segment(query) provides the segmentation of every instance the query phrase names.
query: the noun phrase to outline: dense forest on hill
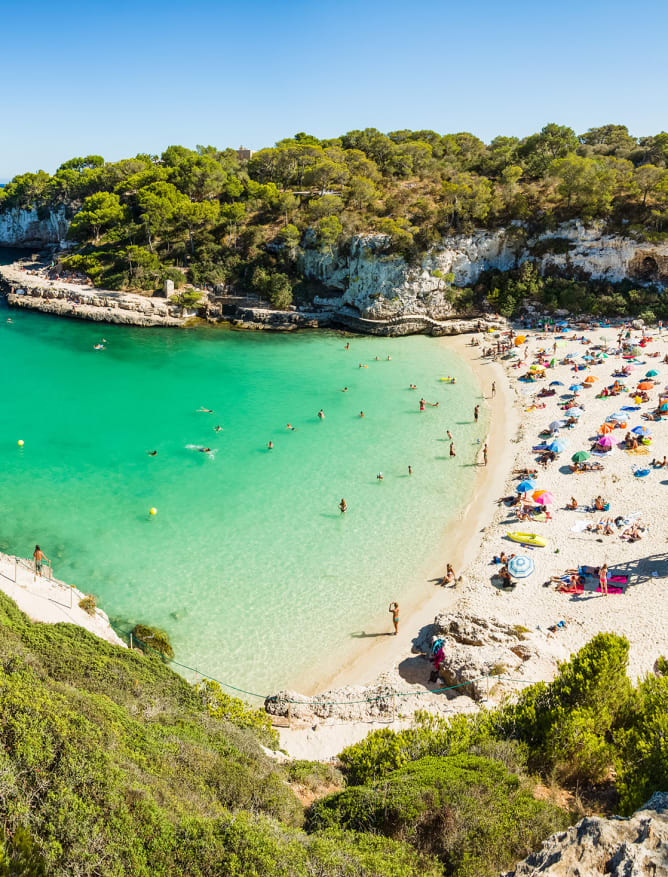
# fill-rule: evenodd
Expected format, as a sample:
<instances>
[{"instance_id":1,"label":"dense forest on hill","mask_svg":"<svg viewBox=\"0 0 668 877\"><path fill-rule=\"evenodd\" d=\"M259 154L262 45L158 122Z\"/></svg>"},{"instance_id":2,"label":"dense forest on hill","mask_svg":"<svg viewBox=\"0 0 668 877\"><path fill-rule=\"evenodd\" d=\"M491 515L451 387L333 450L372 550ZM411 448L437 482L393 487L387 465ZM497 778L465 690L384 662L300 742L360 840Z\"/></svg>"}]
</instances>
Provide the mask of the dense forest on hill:
<instances>
[{"instance_id":1,"label":"dense forest on hill","mask_svg":"<svg viewBox=\"0 0 668 877\"><path fill-rule=\"evenodd\" d=\"M159 156L144 154L112 163L96 155L68 160L52 175L41 171L19 175L0 190L0 209L35 208L41 212L64 206L72 220L69 234L77 249L65 260L68 267L86 273L98 286L155 291L169 277L178 285L226 285L253 289L280 307L288 306L300 284L300 255L305 248L345 252L354 234L376 232L387 235L386 254L401 254L410 262L450 233L505 227L519 220L528 231L550 230L566 219L603 220L609 229L652 242L668 237L668 132L636 139L623 125L606 125L578 135L568 127L548 123L541 131L525 138L498 136L487 145L470 133L440 135L432 131L395 131L386 135L373 128L351 131L338 138L320 140L303 132L240 161L237 150L198 146L196 151L172 145Z\"/></svg>"},{"instance_id":2,"label":"dense forest on hill","mask_svg":"<svg viewBox=\"0 0 668 877\"><path fill-rule=\"evenodd\" d=\"M171 671L156 654L147 655L110 645L75 625L31 623L4 594L0 598L0 875L181 875L200 877L494 877L536 848L551 833L573 823L583 811L577 791L590 806L628 814L658 790L668 789L668 680L662 660L657 673L633 687L626 675L628 641L611 634L600 634L562 667L554 683L531 685L513 705L448 721L422 713L410 729L378 731L341 753L339 767L302 761L279 764L267 754L278 743L266 715L224 694L215 683L192 685Z\"/></svg>"}]
</instances>

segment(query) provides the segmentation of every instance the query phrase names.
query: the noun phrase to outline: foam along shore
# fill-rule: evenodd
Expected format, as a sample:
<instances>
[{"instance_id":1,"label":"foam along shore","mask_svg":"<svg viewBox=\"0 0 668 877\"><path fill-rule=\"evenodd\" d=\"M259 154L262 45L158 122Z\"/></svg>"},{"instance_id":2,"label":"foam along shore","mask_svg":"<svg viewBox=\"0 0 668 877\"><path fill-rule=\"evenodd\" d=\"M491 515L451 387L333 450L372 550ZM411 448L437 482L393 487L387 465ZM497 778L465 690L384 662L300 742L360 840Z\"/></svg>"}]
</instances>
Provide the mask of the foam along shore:
<instances>
[{"instance_id":1,"label":"foam along shore","mask_svg":"<svg viewBox=\"0 0 668 877\"><path fill-rule=\"evenodd\" d=\"M5 292L8 304L12 307L34 310L55 315L94 321L146 327L160 326L175 327L184 325L187 318L181 314L181 309L162 298L154 298L128 293L93 288L82 283L73 283L49 278L40 274L28 272L19 264L0 266L0 288Z\"/></svg>"},{"instance_id":2,"label":"foam along shore","mask_svg":"<svg viewBox=\"0 0 668 877\"><path fill-rule=\"evenodd\" d=\"M25 559L0 553L0 587L4 593L14 600L19 608L33 621L49 623L72 623L84 628L90 632L112 644L127 647L111 627L107 614L97 607L92 615L79 607L79 601L87 595L74 587L55 579L45 576L35 576L33 563Z\"/></svg>"},{"instance_id":3,"label":"foam along shore","mask_svg":"<svg viewBox=\"0 0 668 877\"><path fill-rule=\"evenodd\" d=\"M400 635L386 639L328 681L335 687L317 699L351 701L373 696L380 683L386 687L384 716L370 705L360 713L343 706L329 714L311 710L315 722L299 724L299 707L295 708L297 720L280 730L283 747L299 757L333 757L338 750L383 725L397 728L410 721L410 708L402 719L390 710L391 692L407 691L418 685L425 693L457 677L464 679L503 668L515 678L529 682L553 678L559 661L566 659L601 630L624 635L630 642L629 675L634 679L654 670L658 656L668 654L668 553L666 543L665 514L668 468L651 467L651 459L663 460L668 451L668 423L643 418L658 407L660 395L668 384L668 334L647 330L652 340L643 342L643 330L623 330L629 350L625 360L617 343L619 328L579 328L563 334L521 331L527 340L509 356L481 356L500 339L483 336L479 347L466 348L498 390L492 404L489 466L476 493L475 521L459 523L460 553L447 545L440 572L450 560L463 580L452 590L425 581L424 601L402 616ZM545 490L555 498L547 507L550 515L518 520L514 504L495 500L516 497L524 468L538 470L528 501L534 490ZM613 449L590 458L603 467L581 472L571 471L571 455L591 449L613 413L627 427L612 429ZM571 569L595 572L605 563L620 585L607 595L597 591L598 577L586 574L577 593L562 593L557 579ZM534 571L504 589L494 559L503 553L528 556ZM447 646L439 683L428 683L433 663L427 659L430 642L442 635ZM462 692L437 695L451 711L467 711L476 706L471 687L463 685ZM623 446L626 432L641 425L649 429L651 444L627 451ZM553 462L539 463L542 442L557 436L566 446ZM531 547L509 540L508 533L520 531L543 537L546 547ZM619 396L602 395L625 365L631 369ZM636 402L635 387L645 380L651 383L648 402ZM443 703L433 706L434 695L426 695L417 708L443 712ZM486 638L474 629L507 627L505 635ZM568 405L574 403L583 411L567 429ZM640 540L627 537L634 522L640 526ZM504 428L497 421L500 405L507 409ZM609 510L595 510L594 501L600 496ZM502 697L512 693L512 684L500 688ZM565 508L573 496L579 508ZM607 533L600 524L612 517ZM549 428L558 421L562 424L557 433ZM513 646L512 629L521 633ZM570 390L578 382L584 389Z\"/></svg>"}]
</instances>

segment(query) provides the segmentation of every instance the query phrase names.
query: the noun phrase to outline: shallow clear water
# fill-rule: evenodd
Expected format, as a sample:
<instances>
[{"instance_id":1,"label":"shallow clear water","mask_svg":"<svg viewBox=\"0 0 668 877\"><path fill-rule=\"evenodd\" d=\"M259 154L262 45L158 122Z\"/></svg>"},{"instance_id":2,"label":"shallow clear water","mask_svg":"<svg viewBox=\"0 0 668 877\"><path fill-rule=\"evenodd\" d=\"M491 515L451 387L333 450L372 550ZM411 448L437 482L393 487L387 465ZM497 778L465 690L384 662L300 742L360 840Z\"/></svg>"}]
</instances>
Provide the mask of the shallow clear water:
<instances>
[{"instance_id":1,"label":"shallow clear water","mask_svg":"<svg viewBox=\"0 0 668 877\"><path fill-rule=\"evenodd\" d=\"M404 597L433 557L444 529L470 497L486 411L476 427L471 417L480 390L468 366L436 340L423 337L396 339L350 338L350 351L344 351L345 337L334 333L304 333L292 336L239 333L222 329L144 330L73 322L3 308L0 314L0 347L5 374L0 434L0 549L29 557L37 541L53 562L55 576L94 594L113 620L125 628L139 620L168 630L179 661L224 681L265 693L293 682L315 665L331 672L360 630L388 627L387 602ZM448 458L447 427L454 433L458 457ZM216 449L214 459L186 447L191 444ZM441 406L418 412L420 394ZM438 377L456 373L455 387L438 381ZM104 352L92 349L102 336L108 340ZM350 508L344 516L337 509L342 496ZM201 405L215 410L214 414L196 412Z\"/></svg>"}]
</instances>

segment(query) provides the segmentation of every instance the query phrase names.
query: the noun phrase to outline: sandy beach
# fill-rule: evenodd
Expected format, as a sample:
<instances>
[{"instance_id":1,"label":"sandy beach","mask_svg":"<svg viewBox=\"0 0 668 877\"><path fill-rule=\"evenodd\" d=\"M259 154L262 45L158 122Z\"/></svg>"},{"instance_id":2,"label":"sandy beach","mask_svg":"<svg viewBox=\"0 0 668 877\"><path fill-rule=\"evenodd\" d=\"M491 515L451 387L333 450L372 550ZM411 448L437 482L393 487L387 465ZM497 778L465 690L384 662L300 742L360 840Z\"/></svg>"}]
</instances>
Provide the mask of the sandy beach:
<instances>
[{"instance_id":1,"label":"sandy beach","mask_svg":"<svg viewBox=\"0 0 668 877\"><path fill-rule=\"evenodd\" d=\"M380 679L407 690L428 690L429 663L414 656L414 640L439 612L467 613L526 628L544 641L546 661L526 665L526 679L552 678L558 661L573 653L600 630L625 635L630 643L629 675L635 678L651 672L659 655L668 653L668 556L663 518L668 469L649 465L668 452L668 424L643 418L658 407L660 393L668 383L668 336L647 329L650 340L636 348L645 333L632 330L626 360L617 345L618 328L569 331L561 336L529 331L517 357L492 359L481 354L492 338L484 337L476 348L465 338L443 339L473 364L491 410L489 468L480 466L474 497L458 522L444 535L440 567L426 578L424 596L410 605L402 604L400 635L364 640L364 655L358 653L316 690L368 685ZM349 722L333 719L308 728L280 729L284 747L301 757L332 757L341 747L361 738L384 721ZM512 502L522 477L515 471L525 468L538 470L531 491L525 495L530 506L534 490L547 491L554 499L546 504L549 517L521 521ZM577 593L561 593L553 579L581 566L596 571L604 562L619 580L607 595L597 591L598 576L585 575ZM494 558L502 553L526 556L534 567L529 576L513 579L512 588L502 588ZM637 427L646 427L650 442L630 451L623 448L625 435ZM463 580L454 588L443 588L433 583L449 561ZM538 463L541 443L561 439L565 449L544 466ZM594 445L613 414L621 415L610 434L612 450L601 452ZM601 469L572 473L571 456L581 451L591 454L586 464L601 464ZM510 532L534 533L546 542L545 547L529 547L508 539ZM625 365L628 373L619 396L602 395ZM442 711L442 698L430 694L417 698L420 708ZM469 710L474 703L466 695L448 701L451 710ZM647 402L636 404L636 386L648 380ZM565 427L569 404L581 410L570 427ZM635 541L626 535L638 523L640 539ZM608 511L594 509L594 501L600 495ZM579 502L576 511L565 508L573 496ZM488 398L492 380L496 382L496 398ZM409 722L409 718L395 719L393 728ZM539 362L554 363L541 373ZM650 473L636 477L637 468ZM559 420L562 428L549 430Z\"/></svg>"}]
</instances>

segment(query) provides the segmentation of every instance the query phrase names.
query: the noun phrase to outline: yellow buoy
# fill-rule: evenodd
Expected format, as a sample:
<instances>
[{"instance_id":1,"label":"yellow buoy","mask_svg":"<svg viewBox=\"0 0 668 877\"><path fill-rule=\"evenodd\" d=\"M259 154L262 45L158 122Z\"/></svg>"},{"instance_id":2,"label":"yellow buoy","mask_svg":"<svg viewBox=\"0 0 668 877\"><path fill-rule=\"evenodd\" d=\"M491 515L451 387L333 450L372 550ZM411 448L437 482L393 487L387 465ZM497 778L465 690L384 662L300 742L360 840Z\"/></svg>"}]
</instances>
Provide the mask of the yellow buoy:
<instances>
[{"instance_id":1,"label":"yellow buoy","mask_svg":"<svg viewBox=\"0 0 668 877\"><path fill-rule=\"evenodd\" d=\"M20 439L17 443L19 447L24 445L24 441Z\"/></svg>"},{"instance_id":2,"label":"yellow buoy","mask_svg":"<svg viewBox=\"0 0 668 877\"><path fill-rule=\"evenodd\" d=\"M153 506L150 510L150 515L157 515L157 509L154 507Z\"/></svg>"}]
</instances>

